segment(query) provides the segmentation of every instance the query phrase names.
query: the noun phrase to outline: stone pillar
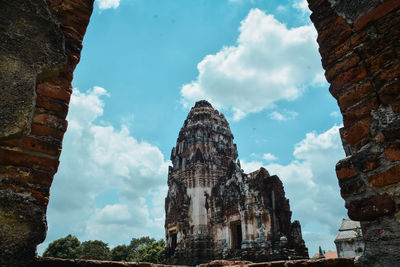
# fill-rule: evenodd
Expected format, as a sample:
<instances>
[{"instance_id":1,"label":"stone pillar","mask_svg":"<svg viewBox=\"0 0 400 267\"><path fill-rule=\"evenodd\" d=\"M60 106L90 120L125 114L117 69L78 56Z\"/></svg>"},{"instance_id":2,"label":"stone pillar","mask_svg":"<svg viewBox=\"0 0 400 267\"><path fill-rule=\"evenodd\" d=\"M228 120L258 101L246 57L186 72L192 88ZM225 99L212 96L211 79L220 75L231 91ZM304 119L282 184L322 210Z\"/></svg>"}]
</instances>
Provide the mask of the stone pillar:
<instances>
[{"instance_id":1,"label":"stone pillar","mask_svg":"<svg viewBox=\"0 0 400 267\"><path fill-rule=\"evenodd\" d=\"M93 7L93 0L0 0L0 41L1 45L0 54L0 266L30 266L36 252L36 246L45 239L47 229L46 218L46 210L49 199L49 192L53 177L58 167L63 136L67 126L66 116L72 88L71 83L75 67L79 61L83 38Z\"/></svg>"},{"instance_id":2,"label":"stone pillar","mask_svg":"<svg viewBox=\"0 0 400 267\"><path fill-rule=\"evenodd\" d=\"M337 163L336 170L342 196L345 200L349 217L353 220L361 221L362 229L366 247L363 255L358 262L363 266L396 266L400 261L400 214L399 209L400 199L399 195L400 167L400 0L373 0L369 1L353 0L307 0L312 11L311 19L318 32L318 43L326 78L330 84L330 93L337 99L343 118L343 127L340 132L347 157Z\"/></svg>"}]
</instances>

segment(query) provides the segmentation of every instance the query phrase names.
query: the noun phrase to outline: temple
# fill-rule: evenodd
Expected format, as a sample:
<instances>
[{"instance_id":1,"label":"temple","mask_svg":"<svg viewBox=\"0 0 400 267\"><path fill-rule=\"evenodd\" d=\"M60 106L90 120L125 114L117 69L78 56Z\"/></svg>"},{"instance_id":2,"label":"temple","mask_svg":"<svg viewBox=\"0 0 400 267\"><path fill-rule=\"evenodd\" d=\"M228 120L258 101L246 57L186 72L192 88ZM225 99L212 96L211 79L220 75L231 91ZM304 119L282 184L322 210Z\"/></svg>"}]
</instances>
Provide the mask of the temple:
<instances>
[{"instance_id":1,"label":"temple","mask_svg":"<svg viewBox=\"0 0 400 267\"><path fill-rule=\"evenodd\" d=\"M284 259L295 259L308 258L308 251L302 238L301 227L298 221L291 222L291 213L288 199L286 199L282 183L276 175L270 175L266 169L262 168L249 174L245 174L240 165L236 146L233 142L234 138L228 123L223 114L214 109L209 102L203 100L196 103L189 113L179 134L176 146L172 149L171 156L172 166L169 167L168 178L169 191L165 201L166 217L165 225L167 245L167 264L177 264L194 265L217 259L238 260L236 259L249 260L257 262Z\"/></svg>"}]
</instances>

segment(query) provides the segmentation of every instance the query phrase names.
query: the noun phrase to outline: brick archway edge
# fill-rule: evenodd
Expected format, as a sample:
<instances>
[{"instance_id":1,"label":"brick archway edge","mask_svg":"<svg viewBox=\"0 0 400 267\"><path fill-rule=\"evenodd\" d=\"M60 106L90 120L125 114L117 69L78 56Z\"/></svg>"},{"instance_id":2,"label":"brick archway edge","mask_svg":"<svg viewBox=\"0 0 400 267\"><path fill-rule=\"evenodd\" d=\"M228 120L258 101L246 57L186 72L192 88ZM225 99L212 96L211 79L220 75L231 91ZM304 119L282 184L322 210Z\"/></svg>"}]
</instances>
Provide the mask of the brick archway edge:
<instances>
[{"instance_id":1,"label":"brick archway edge","mask_svg":"<svg viewBox=\"0 0 400 267\"><path fill-rule=\"evenodd\" d=\"M0 42L4 45L0 51L0 174L0 265L22 266L31 264L38 244L44 240L46 233L46 211L51 183L58 166L63 135L67 127L66 118L70 96L72 92L71 83L75 66L79 62L83 39L93 8L93 0L0 0ZM343 116L343 127L340 132L347 157L337 163L336 170L342 196L345 200L350 218L360 220L366 243L365 253L358 261L363 266L395 266L400 260L400 215L399 211L400 149L400 0L371 0L367 1L333 0L308 0L312 20L318 32L318 43L326 78L330 84L330 92L337 101Z\"/></svg>"}]
</instances>

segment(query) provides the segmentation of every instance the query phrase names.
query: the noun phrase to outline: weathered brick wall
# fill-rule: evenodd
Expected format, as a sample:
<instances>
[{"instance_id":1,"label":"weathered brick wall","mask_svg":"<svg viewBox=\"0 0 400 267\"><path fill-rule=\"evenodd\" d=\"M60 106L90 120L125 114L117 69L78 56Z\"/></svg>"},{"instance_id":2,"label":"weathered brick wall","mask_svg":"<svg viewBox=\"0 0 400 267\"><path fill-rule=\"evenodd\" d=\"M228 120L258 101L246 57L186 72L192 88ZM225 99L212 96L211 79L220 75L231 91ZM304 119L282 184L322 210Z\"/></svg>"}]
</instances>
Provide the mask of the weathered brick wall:
<instances>
[{"instance_id":1,"label":"weathered brick wall","mask_svg":"<svg viewBox=\"0 0 400 267\"><path fill-rule=\"evenodd\" d=\"M337 258L335 259L323 259L301 260L279 261L270 262L254 263L247 261L233 261L219 260L204 264L199 265L199 267L220 267L224 266L239 267L265 267L269 266L274 267L294 267L298 266L323 267L351 267L355 265L353 259L347 258ZM80 267L78 266L87 267L91 266L110 267L178 267L178 265L172 265L154 264L143 262L119 262L105 261L83 260L70 260L51 258L39 258L34 261L33 267ZM184 267L186 266L180 265Z\"/></svg>"},{"instance_id":2,"label":"weathered brick wall","mask_svg":"<svg viewBox=\"0 0 400 267\"><path fill-rule=\"evenodd\" d=\"M400 196L400 74L400 0L382 0L360 1L340 0L308 0L312 13L311 18L318 32L318 43L326 78L330 84L330 92L337 100L343 116L343 126L341 136L347 157L337 163L336 170L342 196L345 200L350 219L360 220L366 244L365 253L359 262L364 266L397 266L400 261Z\"/></svg>"},{"instance_id":3,"label":"weathered brick wall","mask_svg":"<svg viewBox=\"0 0 400 267\"><path fill-rule=\"evenodd\" d=\"M33 260L37 244L44 240L46 229L45 216L51 182L57 169L62 139L67 126L66 117L71 90L72 73L80 58L81 44L93 7L93 0L0 0L0 74L0 265L24 266ZM327 79L331 84L330 91L337 100L343 115L344 126L341 133L347 157L338 163L337 172L342 195L346 202L350 218L361 221L366 243L366 251L361 263L373 266L395 266L400 260L399 190L400 172L400 80L400 51L399 47L400 23L400 0L308 0L313 13L311 17L319 34L318 40Z\"/></svg>"},{"instance_id":4,"label":"weathered brick wall","mask_svg":"<svg viewBox=\"0 0 400 267\"><path fill-rule=\"evenodd\" d=\"M53 177L57 170L64 132L67 127L66 117L72 88L71 83L75 66L79 62L83 39L93 7L93 0L0 0L0 42L2 46L0 50L0 173L0 266L24 266L30 264L34 257L37 245L45 239L46 231L46 209L49 199L49 192Z\"/></svg>"}]
</instances>

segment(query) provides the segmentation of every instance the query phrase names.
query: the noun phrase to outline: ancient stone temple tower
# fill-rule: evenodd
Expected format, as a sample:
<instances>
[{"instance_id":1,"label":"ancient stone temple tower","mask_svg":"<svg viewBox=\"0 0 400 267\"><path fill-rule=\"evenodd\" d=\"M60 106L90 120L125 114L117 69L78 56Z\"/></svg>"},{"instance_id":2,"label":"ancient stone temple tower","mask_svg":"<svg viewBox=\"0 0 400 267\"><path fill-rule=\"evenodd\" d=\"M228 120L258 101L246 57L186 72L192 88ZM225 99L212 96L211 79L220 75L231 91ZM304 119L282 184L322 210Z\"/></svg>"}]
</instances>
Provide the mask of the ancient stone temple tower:
<instances>
[{"instance_id":1,"label":"ancient stone temple tower","mask_svg":"<svg viewBox=\"0 0 400 267\"><path fill-rule=\"evenodd\" d=\"M167 263L192 265L206 262L215 259L246 259L254 261L265 261L277 259L298 258L308 258L308 251L302 238L300 224L297 220L291 223L291 213L288 201L285 197L282 183L276 175L270 176L267 170L263 168L249 174L244 173L237 158L238 154L229 125L223 114L214 109L209 102L203 100L196 103L189 113L180 131L176 146L172 149L171 158L173 166L169 167L168 180L169 191L165 203L166 213Z\"/></svg>"}]
</instances>

